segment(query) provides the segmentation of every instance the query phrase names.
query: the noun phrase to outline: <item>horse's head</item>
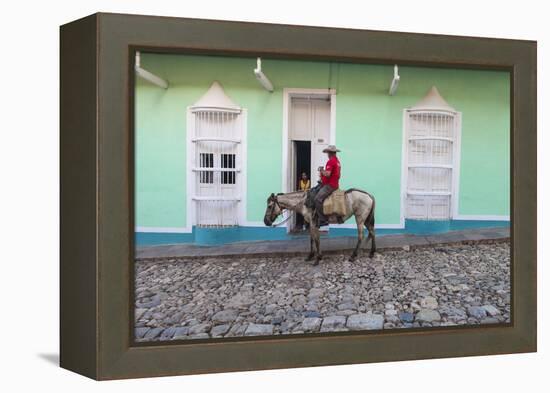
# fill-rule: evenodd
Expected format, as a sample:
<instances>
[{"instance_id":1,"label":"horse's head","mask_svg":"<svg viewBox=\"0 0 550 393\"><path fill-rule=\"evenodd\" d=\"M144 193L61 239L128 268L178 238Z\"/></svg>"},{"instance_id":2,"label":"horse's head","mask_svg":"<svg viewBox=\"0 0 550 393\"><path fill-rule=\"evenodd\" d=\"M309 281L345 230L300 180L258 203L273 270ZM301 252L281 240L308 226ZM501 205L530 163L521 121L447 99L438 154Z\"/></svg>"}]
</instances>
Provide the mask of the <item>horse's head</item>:
<instances>
[{"instance_id":1,"label":"horse's head","mask_svg":"<svg viewBox=\"0 0 550 393\"><path fill-rule=\"evenodd\" d=\"M282 212L283 211L277 200L277 196L272 193L267 200L267 205L264 217L264 224L267 226L271 226L273 223Z\"/></svg>"}]
</instances>

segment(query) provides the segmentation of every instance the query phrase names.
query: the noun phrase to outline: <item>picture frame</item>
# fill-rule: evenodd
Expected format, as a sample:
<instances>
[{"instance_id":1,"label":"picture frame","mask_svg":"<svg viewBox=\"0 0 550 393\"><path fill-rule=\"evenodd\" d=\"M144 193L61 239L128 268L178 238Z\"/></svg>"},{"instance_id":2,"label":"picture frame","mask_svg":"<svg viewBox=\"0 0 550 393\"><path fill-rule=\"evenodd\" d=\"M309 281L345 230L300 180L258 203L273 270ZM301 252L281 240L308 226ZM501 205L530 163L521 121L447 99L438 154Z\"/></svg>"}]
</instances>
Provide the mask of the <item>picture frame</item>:
<instances>
[{"instance_id":1,"label":"picture frame","mask_svg":"<svg viewBox=\"0 0 550 393\"><path fill-rule=\"evenodd\" d=\"M100 380L391 361L530 352L536 351L537 324L536 273L536 195L537 191L536 174L536 79L537 47L534 41L483 38L192 19L167 17L98 13L60 27L60 122L61 178L60 201L61 214L60 255L60 367ZM361 63L500 70L510 72L511 130L511 295L512 317L509 325L415 329L302 336L260 337L179 343L136 344L133 339L134 184L133 113L134 60L136 51L188 54L214 54L228 56L262 56L289 59L332 60Z\"/></svg>"}]
</instances>

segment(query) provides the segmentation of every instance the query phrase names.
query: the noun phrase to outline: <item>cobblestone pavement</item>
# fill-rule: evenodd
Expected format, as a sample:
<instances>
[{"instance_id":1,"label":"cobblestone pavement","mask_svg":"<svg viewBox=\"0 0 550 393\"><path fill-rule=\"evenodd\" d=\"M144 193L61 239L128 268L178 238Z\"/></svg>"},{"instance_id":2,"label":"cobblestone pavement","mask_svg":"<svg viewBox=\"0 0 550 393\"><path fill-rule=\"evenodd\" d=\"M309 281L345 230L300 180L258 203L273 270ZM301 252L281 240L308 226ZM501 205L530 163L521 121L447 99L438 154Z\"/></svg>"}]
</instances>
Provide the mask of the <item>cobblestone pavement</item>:
<instances>
[{"instance_id":1,"label":"cobblestone pavement","mask_svg":"<svg viewBox=\"0 0 550 393\"><path fill-rule=\"evenodd\" d=\"M135 337L138 342L151 341L310 333L324 332L501 323L510 321L510 245L507 241L487 244L457 245L382 252L370 259L365 255L352 263L347 261L345 256L327 255L316 268L301 257L229 258L214 258L199 260L172 259L136 262L136 282Z\"/></svg>"}]
</instances>

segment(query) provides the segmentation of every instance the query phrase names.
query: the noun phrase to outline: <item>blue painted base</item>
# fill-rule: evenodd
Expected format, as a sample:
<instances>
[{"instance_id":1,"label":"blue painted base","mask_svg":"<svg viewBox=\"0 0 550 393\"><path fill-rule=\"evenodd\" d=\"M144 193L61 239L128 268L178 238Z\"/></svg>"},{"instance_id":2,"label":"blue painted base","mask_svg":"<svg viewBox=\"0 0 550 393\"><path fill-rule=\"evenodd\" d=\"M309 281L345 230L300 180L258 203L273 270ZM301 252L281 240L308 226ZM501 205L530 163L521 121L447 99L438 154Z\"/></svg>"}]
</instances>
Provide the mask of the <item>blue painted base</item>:
<instances>
[{"instance_id":1,"label":"blue painted base","mask_svg":"<svg viewBox=\"0 0 550 393\"><path fill-rule=\"evenodd\" d=\"M217 245L240 242L280 240L290 240L305 237L309 234L289 235L284 227L234 227L221 229L193 227L192 233L163 233L135 232L135 241L137 246L186 243L193 243L199 245ZM483 221L461 220L439 221L406 220L404 229L376 229L377 236L382 236L390 234L428 234L443 233L449 231L488 227L506 227L510 226L510 221ZM327 236L333 237L348 236L355 236L357 232L355 228L331 228Z\"/></svg>"},{"instance_id":2,"label":"blue painted base","mask_svg":"<svg viewBox=\"0 0 550 393\"><path fill-rule=\"evenodd\" d=\"M135 232L135 244L138 246L159 245L166 244L171 244L190 243L194 242L194 234L190 233L164 233L142 232Z\"/></svg>"},{"instance_id":3,"label":"blue painted base","mask_svg":"<svg viewBox=\"0 0 550 393\"><path fill-rule=\"evenodd\" d=\"M411 220L405 220L405 232L412 234L427 234L444 233L442 232L479 228L502 227L510 227L510 221L488 221L466 220L435 221Z\"/></svg>"}]
</instances>

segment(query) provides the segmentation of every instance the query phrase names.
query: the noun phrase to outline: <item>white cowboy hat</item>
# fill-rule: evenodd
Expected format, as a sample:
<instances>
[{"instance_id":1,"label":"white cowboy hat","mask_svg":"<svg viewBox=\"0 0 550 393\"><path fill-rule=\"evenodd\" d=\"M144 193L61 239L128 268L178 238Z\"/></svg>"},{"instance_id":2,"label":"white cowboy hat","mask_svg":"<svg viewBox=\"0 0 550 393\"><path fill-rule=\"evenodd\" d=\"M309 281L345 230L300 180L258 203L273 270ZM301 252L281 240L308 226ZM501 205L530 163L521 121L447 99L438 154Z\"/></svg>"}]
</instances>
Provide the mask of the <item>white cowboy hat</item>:
<instances>
[{"instance_id":1,"label":"white cowboy hat","mask_svg":"<svg viewBox=\"0 0 550 393\"><path fill-rule=\"evenodd\" d=\"M333 145L328 145L323 151L323 153L334 152L332 153L340 152L340 150L335 147L337 146Z\"/></svg>"}]
</instances>

